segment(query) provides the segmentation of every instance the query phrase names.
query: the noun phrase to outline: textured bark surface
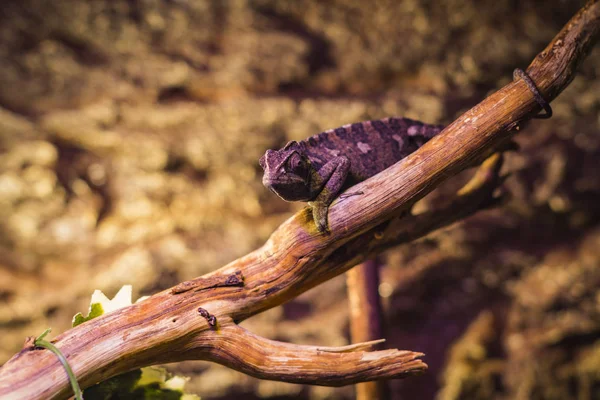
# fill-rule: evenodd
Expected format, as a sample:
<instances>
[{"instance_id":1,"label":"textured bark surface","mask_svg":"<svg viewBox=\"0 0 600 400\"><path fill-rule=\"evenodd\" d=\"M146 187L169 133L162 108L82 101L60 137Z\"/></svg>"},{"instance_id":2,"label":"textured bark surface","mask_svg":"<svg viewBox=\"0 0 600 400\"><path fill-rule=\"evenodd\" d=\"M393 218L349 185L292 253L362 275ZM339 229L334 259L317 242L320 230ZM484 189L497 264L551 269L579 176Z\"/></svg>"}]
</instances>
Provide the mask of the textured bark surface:
<instances>
[{"instance_id":1,"label":"textured bark surface","mask_svg":"<svg viewBox=\"0 0 600 400\"><path fill-rule=\"evenodd\" d=\"M581 5L576 2L534 3L442 1L362 2L214 1L182 2L4 1L0 17L0 138L1 142L0 209L0 331L3 337L0 360L6 360L19 349L25 336L37 334L50 325L55 333L67 329L72 315L87 308L90 293L97 288L113 294L122 284L129 283L146 295L212 270L258 247L289 214L290 208L261 187L257 161L263 151L344 123L398 114L435 123L446 123L510 79L512 68L525 66ZM425 351L431 373L417 379L391 383L395 397L407 392L427 398L440 388L437 377L441 370L463 371L468 366L480 373L457 375L440 385L458 387L457 395L488 390L508 398L585 396L597 389L597 350L593 345L600 330L597 299L600 185L596 175L600 154L600 110L599 53L594 51L569 89L554 102L555 118L533 123L517 138L523 151L507 156L505 169L512 174L505 185L512 198L504 207L482 213L458 225L389 254L382 278L389 337L386 346ZM344 282L338 278L302 296L298 300L252 318L243 325L261 335L291 342L334 346L346 344ZM180 371L194 376L195 391L207 399L230 395L351 397L352 389L312 388L255 380L226 369L195 362L178 364ZM447 356L447 351L471 326L481 327L480 312L492 313L493 332L476 358ZM418 207L422 211L460 186L460 178L442 188Z\"/></svg>"}]
</instances>

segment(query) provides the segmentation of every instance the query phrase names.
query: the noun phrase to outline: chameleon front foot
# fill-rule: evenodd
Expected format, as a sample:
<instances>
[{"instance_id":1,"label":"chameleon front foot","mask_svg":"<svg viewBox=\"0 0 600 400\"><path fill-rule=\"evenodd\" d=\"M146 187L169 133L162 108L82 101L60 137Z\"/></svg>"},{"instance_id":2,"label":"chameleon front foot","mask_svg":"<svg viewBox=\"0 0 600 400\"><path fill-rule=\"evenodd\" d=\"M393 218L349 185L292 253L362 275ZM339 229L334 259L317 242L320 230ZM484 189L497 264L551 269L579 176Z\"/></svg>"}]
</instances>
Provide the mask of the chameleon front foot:
<instances>
[{"instance_id":1,"label":"chameleon front foot","mask_svg":"<svg viewBox=\"0 0 600 400\"><path fill-rule=\"evenodd\" d=\"M313 218L319 232L324 234L329 233L328 222L328 210L329 206L319 202L309 202L309 204L312 208Z\"/></svg>"}]
</instances>

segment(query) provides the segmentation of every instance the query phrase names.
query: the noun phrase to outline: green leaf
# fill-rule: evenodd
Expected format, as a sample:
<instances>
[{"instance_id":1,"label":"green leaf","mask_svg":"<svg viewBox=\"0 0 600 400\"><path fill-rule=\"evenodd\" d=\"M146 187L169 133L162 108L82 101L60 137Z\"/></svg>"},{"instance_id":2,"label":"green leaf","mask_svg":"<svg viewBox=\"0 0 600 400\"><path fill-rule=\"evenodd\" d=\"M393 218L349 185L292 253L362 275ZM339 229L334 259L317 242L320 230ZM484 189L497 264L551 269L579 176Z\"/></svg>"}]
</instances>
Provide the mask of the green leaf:
<instances>
[{"instance_id":1,"label":"green leaf","mask_svg":"<svg viewBox=\"0 0 600 400\"><path fill-rule=\"evenodd\" d=\"M84 393L86 400L118 400L122 399L143 400L200 400L200 396L189 394L183 394L183 386L189 378L179 377L180 376L170 377L169 373L164 368L152 366L144 368L126 373L112 378L86 389Z\"/></svg>"},{"instance_id":2,"label":"green leaf","mask_svg":"<svg viewBox=\"0 0 600 400\"><path fill-rule=\"evenodd\" d=\"M158 367L147 367L119 375L97 384L85 390L84 394L86 400L120 400L124 399L139 400L200 400L199 396L191 394L183 394L183 388L189 378L177 376L171 376L166 369ZM132 304L132 285L124 285L114 297L110 299L98 290L93 293L90 304L88 315L84 317L81 312L75 315L72 322L73 327L109 312Z\"/></svg>"},{"instance_id":3,"label":"green leaf","mask_svg":"<svg viewBox=\"0 0 600 400\"><path fill-rule=\"evenodd\" d=\"M90 305L90 309L87 316L85 317L80 313L78 313L73 317L72 324L73 327L80 325L82 323L90 320L104 314L104 310L101 303L94 303Z\"/></svg>"}]
</instances>

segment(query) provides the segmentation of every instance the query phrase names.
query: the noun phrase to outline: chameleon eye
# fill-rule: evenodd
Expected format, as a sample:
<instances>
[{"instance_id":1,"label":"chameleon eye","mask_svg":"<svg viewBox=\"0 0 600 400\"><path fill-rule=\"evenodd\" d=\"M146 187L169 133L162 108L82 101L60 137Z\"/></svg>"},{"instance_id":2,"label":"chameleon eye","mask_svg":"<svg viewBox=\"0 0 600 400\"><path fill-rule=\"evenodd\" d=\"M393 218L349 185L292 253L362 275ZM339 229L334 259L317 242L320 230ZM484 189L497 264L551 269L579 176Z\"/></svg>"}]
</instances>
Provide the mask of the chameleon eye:
<instances>
[{"instance_id":1,"label":"chameleon eye","mask_svg":"<svg viewBox=\"0 0 600 400\"><path fill-rule=\"evenodd\" d=\"M288 165L291 171L295 173L299 173L303 171L304 169L304 163L301 157L296 153L289 158L289 160Z\"/></svg>"}]
</instances>

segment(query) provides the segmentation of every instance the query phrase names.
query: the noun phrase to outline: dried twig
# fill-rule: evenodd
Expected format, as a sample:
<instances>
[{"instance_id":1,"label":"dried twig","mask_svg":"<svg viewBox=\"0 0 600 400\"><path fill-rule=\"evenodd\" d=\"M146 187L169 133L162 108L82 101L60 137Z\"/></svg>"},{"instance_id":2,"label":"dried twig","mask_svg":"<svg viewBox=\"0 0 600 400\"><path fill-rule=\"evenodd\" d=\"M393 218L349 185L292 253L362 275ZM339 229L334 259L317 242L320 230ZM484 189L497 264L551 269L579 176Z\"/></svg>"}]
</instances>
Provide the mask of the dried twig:
<instances>
[{"instance_id":1,"label":"dried twig","mask_svg":"<svg viewBox=\"0 0 600 400\"><path fill-rule=\"evenodd\" d=\"M67 358L82 388L140 366L192 359L206 359L221 363L261 378L325 385L341 385L378 379L402 377L423 371L427 366L417 358L422 354L399 350L336 352L321 351L316 347L290 345L260 338L237 326L237 322L280 304L392 246L421 236L460 217L450 213L468 214L489 200L489 179L483 179L480 188L461 196L447 208L421 215L397 218L400 213L440 183L482 157L511 136L511 129L539 108L525 83L521 80L509 84L467 112L415 153L388 169L353 188L365 195L348 197L335 201L329 212L330 235L319 235L307 209L298 213L279 227L263 247L196 281L192 281L181 291L165 290L144 301L81 324L56 338L53 342ZM528 71L548 101L557 96L574 77L574 72L598 36L600 28L600 4L595 0L589 2L565 27L531 65ZM0 397L35 399L64 398L70 394L70 386L62 365L51 352L30 347L19 352L0 369ZM208 313L207 319L197 314L199 306ZM238 278L243 284L229 285Z\"/></svg>"}]
</instances>

